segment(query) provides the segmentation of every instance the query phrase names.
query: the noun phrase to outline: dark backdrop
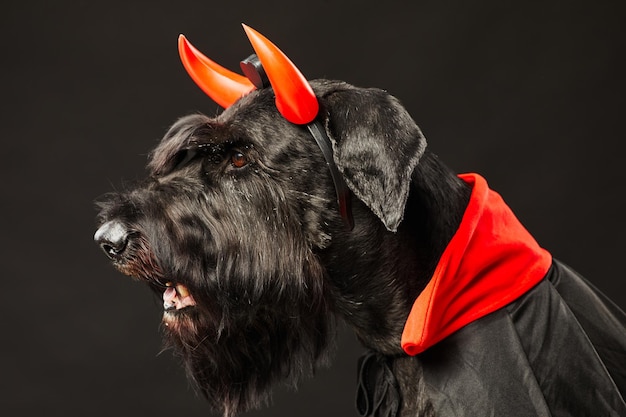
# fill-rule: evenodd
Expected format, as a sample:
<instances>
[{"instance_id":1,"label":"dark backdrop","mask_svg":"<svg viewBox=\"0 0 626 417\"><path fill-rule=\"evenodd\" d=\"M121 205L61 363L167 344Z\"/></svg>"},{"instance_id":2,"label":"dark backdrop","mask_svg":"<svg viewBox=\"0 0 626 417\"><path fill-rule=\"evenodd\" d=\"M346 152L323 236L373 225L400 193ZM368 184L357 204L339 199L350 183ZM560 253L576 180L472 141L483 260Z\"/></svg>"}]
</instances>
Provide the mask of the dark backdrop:
<instances>
[{"instance_id":1,"label":"dark backdrop","mask_svg":"<svg viewBox=\"0 0 626 417\"><path fill-rule=\"evenodd\" d=\"M207 416L206 404L195 396L169 353L160 353L159 330L160 306L147 289L115 272L92 241L95 211L91 202L101 194L143 175L146 154L176 117L198 110L212 114L218 109L191 81L179 63L176 47L177 34L183 32L205 53L233 70L252 50L239 24L245 22L268 36L292 58L309 78L326 77L387 89L402 100L429 138L430 147L457 171L479 171L501 193L541 244L589 278L624 308L626 301L622 263L625 249L623 123L626 108L624 6L623 0L571 1L371 1L318 0L307 4L293 1L100 1L6 1L0 8L1 175L2 247L0 409L3 414L26 416ZM255 416L286 416L353 415L354 376L359 348L350 333L343 330L334 366L303 386L299 392L279 391L273 409L249 414Z\"/></svg>"}]
</instances>

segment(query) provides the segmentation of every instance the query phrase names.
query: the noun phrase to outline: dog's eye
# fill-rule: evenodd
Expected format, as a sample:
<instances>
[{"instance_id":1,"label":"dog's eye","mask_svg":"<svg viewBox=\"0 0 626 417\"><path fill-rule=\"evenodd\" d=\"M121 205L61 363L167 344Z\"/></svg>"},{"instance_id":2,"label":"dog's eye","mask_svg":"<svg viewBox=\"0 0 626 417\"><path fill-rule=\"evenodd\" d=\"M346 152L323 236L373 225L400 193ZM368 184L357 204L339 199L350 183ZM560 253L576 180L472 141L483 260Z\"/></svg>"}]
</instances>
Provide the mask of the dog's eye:
<instances>
[{"instance_id":1,"label":"dog's eye","mask_svg":"<svg viewBox=\"0 0 626 417\"><path fill-rule=\"evenodd\" d=\"M241 168L247 165L249 161L246 155L241 152L237 151L235 151L231 156L231 163L233 167L237 168Z\"/></svg>"}]
</instances>

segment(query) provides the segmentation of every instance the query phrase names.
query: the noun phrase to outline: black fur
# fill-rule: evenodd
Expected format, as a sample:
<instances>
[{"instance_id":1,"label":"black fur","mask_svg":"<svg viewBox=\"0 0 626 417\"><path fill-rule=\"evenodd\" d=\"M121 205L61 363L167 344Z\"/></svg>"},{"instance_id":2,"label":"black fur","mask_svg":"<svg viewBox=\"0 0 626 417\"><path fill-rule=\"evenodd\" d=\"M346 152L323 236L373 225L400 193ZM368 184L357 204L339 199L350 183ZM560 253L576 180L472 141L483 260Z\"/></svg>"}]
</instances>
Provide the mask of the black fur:
<instances>
[{"instance_id":1,"label":"black fur","mask_svg":"<svg viewBox=\"0 0 626 417\"><path fill-rule=\"evenodd\" d=\"M328 360L336 315L348 321L366 347L389 357L401 355L400 336L411 305L429 279L439 257L457 227L469 197L469 189L432 154L425 150L426 142L414 121L394 98L381 90L357 88L344 83L320 80L311 83L322 104L321 118L333 143L335 160L353 194L355 230L346 232L339 215L332 182L324 158L305 128L288 123L277 113L271 88L253 92L215 118L192 114L177 121L150 156L148 179L130 190L105 196L100 202L99 225L116 229L115 239L101 231L98 239L121 272L143 280L161 295L167 282L185 284L198 304L163 316L165 343L180 356L189 375L214 408L221 409L227 417L268 402L272 384L282 381L292 385ZM420 393L419 366L410 358L401 358L393 365L404 397L402 415L430 415L429 403Z\"/></svg>"}]
</instances>

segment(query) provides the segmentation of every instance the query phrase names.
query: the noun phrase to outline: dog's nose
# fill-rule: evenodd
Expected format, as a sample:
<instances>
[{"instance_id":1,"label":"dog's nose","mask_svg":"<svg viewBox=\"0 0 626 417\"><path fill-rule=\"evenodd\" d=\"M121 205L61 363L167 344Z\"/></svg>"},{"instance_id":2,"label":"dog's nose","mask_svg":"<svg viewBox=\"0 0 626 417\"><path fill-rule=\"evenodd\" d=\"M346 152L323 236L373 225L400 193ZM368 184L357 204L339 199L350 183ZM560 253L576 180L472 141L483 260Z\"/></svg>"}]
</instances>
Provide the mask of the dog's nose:
<instances>
[{"instance_id":1,"label":"dog's nose","mask_svg":"<svg viewBox=\"0 0 626 417\"><path fill-rule=\"evenodd\" d=\"M94 236L95 242L100 245L100 246L108 257L113 260L119 259L127 247L129 236L129 232L125 226L121 222L113 220L103 224L96 232Z\"/></svg>"}]
</instances>

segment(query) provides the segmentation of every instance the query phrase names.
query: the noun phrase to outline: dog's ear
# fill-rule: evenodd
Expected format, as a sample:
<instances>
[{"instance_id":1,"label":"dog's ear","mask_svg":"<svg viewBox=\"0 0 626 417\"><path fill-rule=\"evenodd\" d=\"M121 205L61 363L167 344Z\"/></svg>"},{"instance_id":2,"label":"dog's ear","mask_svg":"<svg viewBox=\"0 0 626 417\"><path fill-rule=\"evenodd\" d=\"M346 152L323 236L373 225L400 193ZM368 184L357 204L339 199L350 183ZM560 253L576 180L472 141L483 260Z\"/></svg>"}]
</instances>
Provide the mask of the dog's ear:
<instances>
[{"instance_id":1,"label":"dog's ear","mask_svg":"<svg viewBox=\"0 0 626 417\"><path fill-rule=\"evenodd\" d=\"M398 100L383 90L375 89L362 89L344 85L324 94L323 102L327 112L326 129L333 143L334 159L348 186L355 195L369 207L372 212L380 218L388 230L395 232L402 221L411 181L411 175L426 147L426 141L419 128Z\"/></svg>"}]
</instances>

